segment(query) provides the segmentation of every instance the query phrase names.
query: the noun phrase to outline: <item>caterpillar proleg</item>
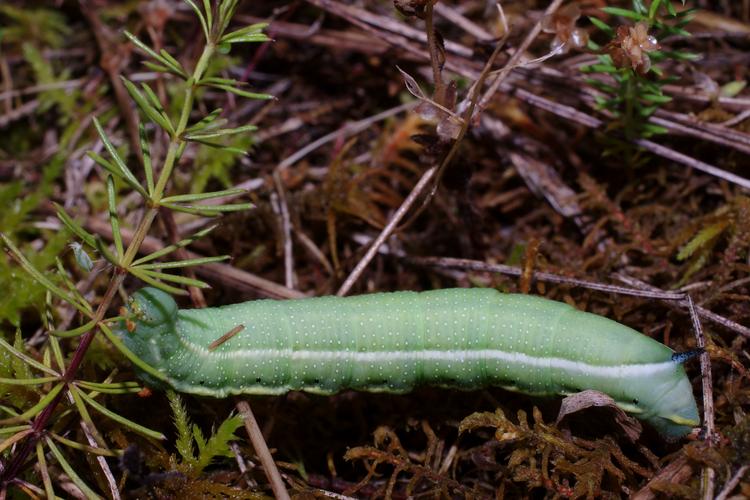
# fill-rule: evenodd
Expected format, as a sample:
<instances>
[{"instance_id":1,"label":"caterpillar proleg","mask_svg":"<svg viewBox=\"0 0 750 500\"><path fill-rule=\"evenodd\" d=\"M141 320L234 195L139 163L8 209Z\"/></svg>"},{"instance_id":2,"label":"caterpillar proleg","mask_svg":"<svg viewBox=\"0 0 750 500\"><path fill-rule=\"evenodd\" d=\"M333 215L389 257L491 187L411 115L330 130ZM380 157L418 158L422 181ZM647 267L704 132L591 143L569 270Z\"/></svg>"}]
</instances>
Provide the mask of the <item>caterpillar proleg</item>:
<instances>
[{"instance_id":1,"label":"caterpillar proleg","mask_svg":"<svg viewBox=\"0 0 750 500\"><path fill-rule=\"evenodd\" d=\"M534 395L565 395L590 388L610 395L623 410L652 425L667 438L683 436L700 422L694 394L681 362L685 357L628 327L604 317L580 311L564 303L533 296L501 293L493 289L448 289L423 292L380 293L350 297L325 297L279 301L261 300L215 308L180 310L171 296L155 288L144 288L133 295L130 306L135 318L135 330L119 329L126 346L145 362L159 371L174 388L183 392L220 397L235 394L279 394L296 389L326 395L345 389L400 393L409 391L419 384L467 389L498 386ZM161 385L151 377L141 374L150 385Z\"/></svg>"}]
</instances>

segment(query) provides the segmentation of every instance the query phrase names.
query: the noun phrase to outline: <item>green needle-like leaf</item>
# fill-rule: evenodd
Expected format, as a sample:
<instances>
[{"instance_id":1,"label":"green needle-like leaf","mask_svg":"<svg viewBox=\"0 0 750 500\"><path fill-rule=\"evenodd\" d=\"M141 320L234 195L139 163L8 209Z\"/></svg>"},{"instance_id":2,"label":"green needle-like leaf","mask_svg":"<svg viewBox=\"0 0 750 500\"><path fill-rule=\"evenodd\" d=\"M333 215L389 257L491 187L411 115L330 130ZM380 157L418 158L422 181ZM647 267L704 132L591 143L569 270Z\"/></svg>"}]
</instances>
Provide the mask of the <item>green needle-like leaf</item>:
<instances>
[{"instance_id":1,"label":"green needle-like leaf","mask_svg":"<svg viewBox=\"0 0 750 500\"><path fill-rule=\"evenodd\" d=\"M179 61L176 59L164 49L161 49L159 54L163 57L162 58L168 62L170 68L171 68L181 76L187 79L187 74L182 67Z\"/></svg>"},{"instance_id":2,"label":"green needle-like leaf","mask_svg":"<svg viewBox=\"0 0 750 500\"><path fill-rule=\"evenodd\" d=\"M126 427L137 433L153 439L162 440L166 439L162 433L149 429L134 422L106 408L82 391L72 388L70 390L76 390L79 396L90 406L104 415Z\"/></svg>"},{"instance_id":3,"label":"green needle-like leaf","mask_svg":"<svg viewBox=\"0 0 750 500\"><path fill-rule=\"evenodd\" d=\"M73 441L50 431L49 435L58 442L64 445L77 450L96 455L112 457L117 457L123 454L104 448L94 447Z\"/></svg>"},{"instance_id":4,"label":"green needle-like leaf","mask_svg":"<svg viewBox=\"0 0 750 500\"><path fill-rule=\"evenodd\" d=\"M188 295L188 292L180 288L169 285L161 282L147 274L145 270L141 270L137 268L131 268L130 271L133 275L150 285L157 288L169 293L177 295Z\"/></svg>"},{"instance_id":5,"label":"green needle-like leaf","mask_svg":"<svg viewBox=\"0 0 750 500\"><path fill-rule=\"evenodd\" d=\"M187 277L165 273L144 269L138 269L138 271L152 278L181 284L189 286L194 286L200 288L209 288L209 285L203 281Z\"/></svg>"},{"instance_id":6,"label":"green needle-like leaf","mask_svg":"<svg viewBox=\"0 0 750 500\"><path fill-rule=\"evenodd\" d=\"M85 230L82 226L69 216L63 207L55 202L52 202L54 207L55 207L56 213L61 222L85 243L92 248L96 247L94 235Z\"/></svg>"},{"instance_id":7,"label":"green needle-like leaf","mask_svg":"<svg viewBox=\"0 0 750 500\"><path fill-rule=\"evenodd\" d=\"M248 203L210 206L206 205L180 205L168 203L164 203L163 205L175 211L208 217L214 217L226 212L231 212L247 210L251 209L255 207L252 203Z\"/></svg>"},{"instance_id":8,"label":"green needle-like leaf","mask_svg":"<svg viewBox=\"0 0 750 500\"><path fill-rule=\"evenodd\" d=\"M23 424L25 425L9 426L0 428L0 436L3 435L13 434L27 430L31 429L32 426L29 424Z\"/></svg>"},{"instance_id":9,"label":"green needle-like leaf","mask_svg":"<svg viewBox=\"0 0 750 500\"><path fill-rule=\"evenodd\" d=\"M167 131L172 135L175 133L173 125L169 120L150 104L148 100L138 89L134 84L124 77L120 77L129 93L141 110L145 113L147 117Z\"/></svg>"},{"instance_id":10,"label":"green needle-like leaf","mask_svg":"<svg viewBox=\"0 0 750 500\"><path fill-rule=\"evenodd\" d=\"M46 498L57 500L58 497L55 495L45 456L46 455L43 444L40 440L35 444L37 459L37 466L41 476L44 485Z\"/></svg>"},{"instance_id":11,"label":"green needle-like leaf","mask_svg":"<svg viewBox=\"0 0 750 500\"><path fill-rule=\"evenodd\" d=\"M98 495L81 479L50 437L45 437L45 440L50 450L55 457L59 464L70 478L73 483L81 490L88 499L101 499L102 497Z\"/></svg>"},{"instance_id":12,"label":"green needle-like leaf","mask_svg":"<svg viewBox=\"0 0 750 500\"><path fill-rule=\"evenodd\" d=\"M112 235L116 251L116 256L118 259L124 255L124 248L121 234L120 233L119 218L116 211L116 199L114 183L112 176L108 176L106 184L107 190L107 197L110 221L112 231Z\"/></svg>"},{"instance_id":13,"label":"green needle-like leaf","mask_svg":"<svg viewBox=\"0 0 750 500\"><path fill-rule=\"evenodd\" d=\"M205 17L196 4L191 0L183 0L191 7L198 17L206 39L208 42L209 38L209 30L207 22Z\"/></svg>"},{"instance_id":14,"label":"green needle-like leaf","mask_svg":"<svg viewBox=\"0 0 750 500\"><path fill-rule=\"evenodd\" d=\"M69 338L79 336L93 329L96 321L92 320L74 329L66 330L58 330L50 332L50 335L61 338Z\"/></svg>"},{"instance_id":15,"label":"green needle-like leaf","mask_svg":"<svg viewBox=\"0 0 750 500\"><path fill-rule=\"evenodd\" d=\"M138 266L133 266L143 270L160 269L172 269L200 265L217 262L224 261L230 258L227 254L223 256L205 257L200 258L188 259L180 261L161 262L152 264L142 264Z\"/></svg>"},{"instance_id":16,"label":"green needle-like leaf","mask_svg":"<svg viewBox=\"0 0 750 500\"><path fill-rule=\"evenodd\" d=\"M31 275L34 279L57 297L73 305L86 316L90 318L91 314L87 307L80 303L70 294L53 283L45 276L33 266L23 254L4 233L0 233L0 238L10 251L13 256L27 273Z\"/></svg>"},{"instance_id":17,"label":"green needle-like leaf","mask_svg":"<svg viewBox=\"0 0 750 500\"><path fill-rule=\"evenodd\" d=\"M210 0L203 0L203 5L206 18L206 22L210 30L213 26L213 19L212 8L210 2Z\"/></svg>"},{"instance_id":18,"label":"green needle-like leaf","mask_svg":"<svg viewBox=\"0 0 750 500\"><path fill-rule=\"evenodd\" d=\"M119 382L115 383L111 382L107 383L98 383L79 380L74 383L84 389L109 394L121 394L136 393L140 392L143 388L140 384L134 381L128 382Z\"/></svg>"},{"instance_id":19,"label":"green needle-like leaf","mask_svg":"<svg viewBox=\"0 0 750 500\"><path fill-rule=\"evenodd\" d=\"M152 58L160 63L160 64L169 68L170 72L187 79L187 75L179 63L170 54L167 58L164 53L160 54L157 53L147 45L141 41L134 35L127 31L123 33L133 44Z\"/></svg>"},{"instance_id":20,"label":"green needle-like leaf","mask_svg":"<svg viewBox=\"0 0 750 500\"><path fill-rule=\"evenodd\" d=\"M143 164L149 197L153 195L154 187L154 177L149 143L143 123L139 123L139 132L140 142L143 159Z\"/></svg>"},{"instance_id":21,"label":"green needle-like leaf","mask_svg":"<svg viewBox=\"0 0 750 500\"><path fill-rule=\"evenodd\" d=\"M261 31L268 26L268 23L258 23L256 24L250 25L227 34L221 38L220 43L249 43L270 41L271 39Z\"/></svg>"},{"instance_id":22,"label":"green needle-like leaf","mask_svg":"<svg viewBox=\"0 0 750 500\"><path fill-rule=\"evenodd\" d=\"M199 132L191 134L185 134L183 137L188 140L199 139L205 140L205 139L231 135L257 130L257 126L253 125L246 125L240 127L210 131Z\"/></svg>"},{"instance_id":23,"label":"green needle-like leaf","mask_svg":"<svg viewBox=\"0 0 750 500\"><path fill-rule=\"evenodd\" d=\"M214 87L216 87L227 91L240 96L253 99L269 100L276 98L272 95L263 93L255 93L242 90L238 88L222 85L218 85Z\"/></svg>"},{"instance_id":24,"label":"green needle-like leaf","mask_svg":"<svg viewBox=\"0 0 750 500\"><path fill-rule=\"evenodd\" d=\"M133 266L137 266L143 263L159 258L172 252L179 248L182 248L187 246L198 239L206 235L215 229L218 225L212 225L174 244L165 247L139 259L135 260L132 264Z\"/></svg>"},{"instance_id":25,"label":"green needle-like leaf","mask_svg":"<svg viewBox=\"0 0 750 500\"><path fill-rule=\"evenodd\" d=\"M28 385L39 385L59 380L61 378L58 376L52 376L48 377L42 377L30 379L1 378L0 379L0 384L25 386Z\"/></svg>"},{"instance_id":26,"label":"green needle-like leaf","mask_svg":"<svg viewBox=\"0 0 750 500\"><path fill-rule=\"evenodd\" d=\"M129 185L140 192L140 193L145 195L145 192L135 176L122 159L114 146L109 139L106 133L101 126L98 120L94 117L93 122L99 136L112 159L117 167L117 171L112 173L126 180ZM89 156L96 161L96 158L90 154ZM100 163L105 169L104 164Z\"/></svg>"},{"instance_id":27,"label":"green needle-like leaf","mask_svg":"<svg viewBox=\"0 0 750 500\"><path fill-rule=\"evenodd\" d=\"M233 188L224 190L204 193L193 193L180 195L176 195L163 198L162 201L167 203L182 202L199 201L216 198L245 194L249 191L238 188Z\"/></svg>"},{"instance_id":28,"label":"green needle-like leaf","mask_svg":"<svg viewBox=\"0 0 750 500\"><path fill-rule=\"evenodd\" d=\"M187 134L204 130L216 128L222 126L229 121L225 119L218 119L218 118L223 110L222 108L217 108L200 120L185 130Z\"/></svg>"},{"instance_id":29,"label":"green needle-like leaf","mask_svg":"<svg viewBox=\"0 0 750 500\"><path fill-rule=\"evenodd\" d=\"M61 375L54 370L39 362L20 351L4 340L5 339L0 338L0 347L4 348L11 354L30 366L59 379Z\"/></svg>"},{"instance_id":30,"label":"green needle-like leaf","mask_svg":"<svg viewBox=\"0 0 750 500\"><path fill-rule=\"evenodd\" d=\"M218 143L211 142L203 139L195 138L190 141L202 144L210 147L223 150L238 155L246 155L247 151L239 148L228 146ZM182 143L187 145L187 142Z\"/></svg>"},{"instance_id":31,"label":"green needle-like leaf","mask_svg":"<svg viewBox=\"0 0 750 500\"><path fill-rule=\"evenodd\" d=\"M156 369L145 363L126 347L118 335L117 335L105 324L101 324L100 329L111 343L134 365L152 377L160 381L167 382L166 377Z\"/></svg>"},{"instance_id":32,"label":"green needle-like leaf","mask_svg":"<svg viewBox=\"0 0 750 500\"><path fill-rule=\"evenodd\" d=\"M0 424L4 425L24 422L32 418L42 411L57 395L65 385L64 383L59 383L52 388L52 390L43 397L37 403L22 414L9 418L0 420Z\"/></svg>"}]
</instances>

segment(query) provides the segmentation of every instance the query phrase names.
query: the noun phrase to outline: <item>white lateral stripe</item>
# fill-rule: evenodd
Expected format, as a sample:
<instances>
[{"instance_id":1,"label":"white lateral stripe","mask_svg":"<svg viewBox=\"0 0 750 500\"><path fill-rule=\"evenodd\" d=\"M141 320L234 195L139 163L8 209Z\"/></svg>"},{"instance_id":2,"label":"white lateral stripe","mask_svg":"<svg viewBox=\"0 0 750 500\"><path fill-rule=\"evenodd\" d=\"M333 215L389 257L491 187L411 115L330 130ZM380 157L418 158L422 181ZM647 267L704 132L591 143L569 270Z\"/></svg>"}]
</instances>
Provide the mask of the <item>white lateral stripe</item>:
<instances>
[{"instance_id":1,"label":"white lateral stripe","mask_svg":"<svg viewBox=\"0 0 750 500\"><path fill-rule=\"evenodd\" d=\"M238 357L263 359L276 358L289 359L296 361L321 362L341 361L357 363L380 364L390 362L438 361L460 363L467 361L498 361L530 367L559 369L568 372L613 378L650 376L665 371L673 370L675 365L671 359L663 362L639 364L627 364L608 366L595 365L561 358L543 357L535 357L525 354L490 349L478 350L433 350L411 351L378 351L366 352L309 350L273 349L253 349L225 352L209 351L193 344L193 350L198 353L225 359Z\"/></svg>"}]
</instances>

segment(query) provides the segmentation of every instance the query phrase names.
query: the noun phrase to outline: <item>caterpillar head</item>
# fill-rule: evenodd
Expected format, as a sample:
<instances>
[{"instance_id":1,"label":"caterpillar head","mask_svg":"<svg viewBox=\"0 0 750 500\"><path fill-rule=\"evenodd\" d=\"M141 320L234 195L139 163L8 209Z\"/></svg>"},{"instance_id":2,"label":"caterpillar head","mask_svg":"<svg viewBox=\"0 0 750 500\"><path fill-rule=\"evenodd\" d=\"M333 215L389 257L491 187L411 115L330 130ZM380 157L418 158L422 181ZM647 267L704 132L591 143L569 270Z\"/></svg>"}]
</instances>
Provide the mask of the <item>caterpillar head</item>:
<instances>
[{"instance_id":1,"label":"caterpillar head","mask_svg":"<svg viewBox=\"0 0 750 500\"><path fill-rule=\"evenodd\" d=\"M671 383L671 388L660 391L662 397L654 403L654 414L646 419L660 434L670 441L678 439L692 431L694 427L700 425L700 419L696 402L691 384L685 375ZM682 367L678 366L679 370L682 371Z\"/></svg>"},{"instance_id":2,"label":"caterpillar head","mask_svg":"<svg viewBox=\"0 0 750 500\"><path fill-rule=\"evenodd\" d=\"M131 297L130 306L130 310L135 317L137 323L153 328L163 325L170 325L174 323L178 310L177 305L172 296L165 292L156 288L151 287L147 287L138 291Z\"/></svg>"},{"instance_id":3,"label":"caterpillar head","mask_svg":"<svg viewBox=\"0 0 750 500\"><path fill-rule=\"evenodd\" d=\"M178 307L172 296L156 288L146 287L134 293L131 297L129 305L129 317L117 332L128 349L144 362L152 367L157 367L161 365L161 359L167 350L163 348L174 343L173 338L176 326ZM139 375L150 387L160 387L164 384L140 370L136 369Z\"/></svg>"},{"instance_id":4,"label":"caterpillar head","mask_svg":"<svg viewBox=\"0 0 750 500\"><path fill-rule=\"evenodd\" d=\"M674 441L691 432L694 427L700 425L700 419L696 402L691 384L681 363L683 359L673 358L661 373L654 374L639 381L631 381L628 393L632 398L632 403L617 404L638 418L647 422L661 434L667 441Z\"/></svg>"}]
</instances>

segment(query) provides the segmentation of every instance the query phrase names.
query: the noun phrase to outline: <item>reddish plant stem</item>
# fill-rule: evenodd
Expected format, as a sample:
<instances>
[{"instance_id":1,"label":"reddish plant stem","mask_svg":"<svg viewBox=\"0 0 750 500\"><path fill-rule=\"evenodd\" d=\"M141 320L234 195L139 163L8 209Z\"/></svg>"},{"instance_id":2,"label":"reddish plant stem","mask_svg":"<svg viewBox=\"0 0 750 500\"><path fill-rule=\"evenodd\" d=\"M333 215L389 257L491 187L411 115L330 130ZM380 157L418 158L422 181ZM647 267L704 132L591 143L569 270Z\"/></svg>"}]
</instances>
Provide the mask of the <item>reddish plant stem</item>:
<instances>
[{"instance_id":1,"label":"reddish plant stem","mask_svg":"<svg viewBox=\"0 0 750 500\"><path fill-rule=\"evenodd\" d=\"M17 451L11 458L7 466L0 473L0 485L4 486L14 480L21 470L28 457L34 450L36 444L42 436L47 425L53 413L67 392L67 386L37 415L33 422L32 427L33 432L24 440ZM79 344L68 366L63 375L62 379L67 385L75 379L77 372L98 330L97 326L82 336ZM117 273L110 284L95 314L96 326L103 319L117 290L126 276L124 273Z\"/></svg>"}]
</instances>

